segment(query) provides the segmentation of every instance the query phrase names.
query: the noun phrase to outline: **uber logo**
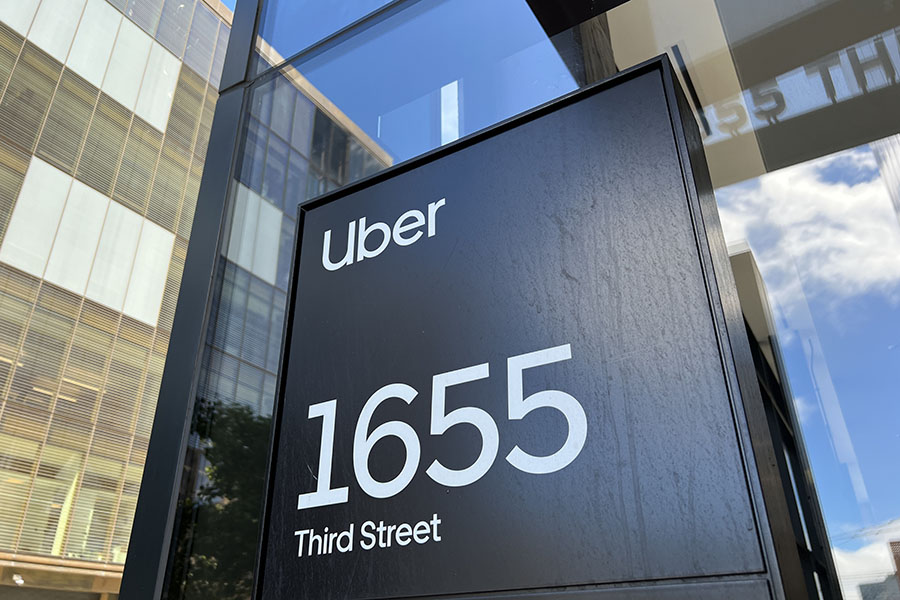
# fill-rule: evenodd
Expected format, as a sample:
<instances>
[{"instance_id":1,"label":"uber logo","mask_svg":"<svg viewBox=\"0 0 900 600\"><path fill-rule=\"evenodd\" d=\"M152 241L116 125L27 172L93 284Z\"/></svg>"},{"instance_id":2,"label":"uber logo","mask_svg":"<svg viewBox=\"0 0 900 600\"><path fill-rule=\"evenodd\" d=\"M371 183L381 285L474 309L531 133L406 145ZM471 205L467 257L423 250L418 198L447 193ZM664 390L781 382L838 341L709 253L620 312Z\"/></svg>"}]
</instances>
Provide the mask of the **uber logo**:
<instances>
[{"instance_id":1,"label":"uber logo","mask_svg":"<svg viewBox=\"0 0 900 600\"><path fill-rule=\"evenodd\" d=\"M366 217L348 223L347 244L344 256L336 263L331 261L331 249L332 229L327 230L324 234L322 257L322 265L329 271L335 271L354 262L354 255L357 262L376 257L386 249L392 239L398 246L408 246L419 240L424 232L420 229L427 224L427 237L433 237L436 233L436 214L438 209L445 205L446 198L428 204L427 217L420 210L408 210L398 217L392 228L385 223L379 221L368 226ZM376 248L370 250L366 244L367 238L377 230L381 238Z\"/></svg>"}]
</instances>

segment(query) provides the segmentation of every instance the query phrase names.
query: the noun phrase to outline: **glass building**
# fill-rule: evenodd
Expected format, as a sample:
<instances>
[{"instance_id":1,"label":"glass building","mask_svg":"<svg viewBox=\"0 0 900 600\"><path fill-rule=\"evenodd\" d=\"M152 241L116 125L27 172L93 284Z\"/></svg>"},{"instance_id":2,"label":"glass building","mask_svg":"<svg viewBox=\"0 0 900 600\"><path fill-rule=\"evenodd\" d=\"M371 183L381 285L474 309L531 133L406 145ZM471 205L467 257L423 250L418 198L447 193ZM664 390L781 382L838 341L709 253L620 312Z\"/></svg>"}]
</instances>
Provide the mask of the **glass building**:
<instances>
[{"instance_id":1,"label":"glass building","mask_svg":"<svg viewBox=\"0 0 900 600\"><path fill-rule=\"evenodd\" d=\"M231 11L222 6L192 2L73 0L0 2L0 269L0 589L2 597L30 588L110 595L118 591L166 353L230 27Z\"/></svg>"},{"instance_id":2,"label":"glass building","mask_svg":"<svg viewBox=\"0 0 900 600\"><path fill-rule=\"evenodd\" d=\"M557 2L540 0L237 0L229 9L215 0L23 0L0 4L0 271L0 596L55 589L91 598L117 593L127 549L123 596L150 599L250 598L298 203L422 154L665 53L671 59L701 134L760 381L803 578L799 598L898 598L896 549L900 546L900 479L890 457L900 451L900 117L900 5L879 0L622 0Z\"/></svg>"},{"instance_id":3,"label":"glass building","mask_svg":"<svg viewBox=\"0 0 900 600\"><path fill-rule=\"evenodd\" d=\"M167 351L232 20L232 10L219 2L156 0L31 0L0 5L3 54L0 69L0 136L2 180L0 210L0 378L0 597L39 588L44 598L112 597L118 592ZM334 148L353 153L355 178L389 164L389 157L333 107L297 73L278 94L296 112L291 131L270 134L263 121L254 121L252 136L284 154L285 167L279 172L248 164L233 237L244 241L222 260L221 273L238 302L248 303L249 335L224 327L213 361L233 369L241 391L219 389L222 398L241 398L258 414L265 413L263 390L272 383L278 357L278 334L269 335L270 311L282 310L294 210L282 197L300 197L343 184L352 173L321 161ZM271 106L259 105L257 114L264 121ZM313 151L320 164L306 169Z\"/></svg>"}]
</instances>

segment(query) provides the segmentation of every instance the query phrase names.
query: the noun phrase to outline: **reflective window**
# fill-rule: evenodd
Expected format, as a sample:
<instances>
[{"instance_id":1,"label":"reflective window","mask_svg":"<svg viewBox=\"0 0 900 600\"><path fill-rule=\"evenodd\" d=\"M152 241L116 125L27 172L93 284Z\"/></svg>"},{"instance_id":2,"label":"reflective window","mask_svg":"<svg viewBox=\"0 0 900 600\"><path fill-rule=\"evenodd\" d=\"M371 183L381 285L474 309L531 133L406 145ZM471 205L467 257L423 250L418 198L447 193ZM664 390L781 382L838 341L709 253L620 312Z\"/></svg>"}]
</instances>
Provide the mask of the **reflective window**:
<instances>
[{"instance_id":1,"label":"reflective window","mask_svg":"<svg viewBox=\"0 0 900 600\"><path fill-rule=\"evenodd\" d=\"M133 109L140 89L142 77L152 45L152 40L130 21L125 18L121 23L112 54L111 59L104 78L102 89L126 108Z\"/></svg>"},{"instance_id":2,"label":"reflective window","mask_svg":"<svg viewBox=\"0 0 900 600\"><path fill-rule=\"evenodd\" d=\"M67 65L96 87L100 87L110 58L122 18L121 14L103 0L88 0L71 49L66 60Z\"/></svg>"},{"instance_id":3,"label":"reflective window","mask_svg":"<svg viewBox=\"0 0 900 600\"><path fill-rule=\"evenodd\" d=\"M288 58L307 47L384 6L390 4L390 0L347 0L337 3L320 0L264 0L260 19L258 44L268 46L284 58Z\"/></svg>"},{"instance_id":4,"label":"reflective window","mask_svg":"<svg viewBox=\"0 0 900 600\"><path fill-rule=\"evenodd\" d=\"M0 7L0 19L8 26L23 36L27 34L41 0L24 0L20 2L13 2L3 3Z\"/></svg>"},{"instance_id":5,"label":"reflective window","mask_svg":"<svg viewBox=\"0 0 900 600\"><path fill-rule=\"evenodd\" d=\"M30 40L61 63L65 60L72 42L85 4L85 0L42 0L28 34Z\"/></svg>"},{"instance_id":6,"label":"reflective window","mask_svg":"<svg viewBox=\"0 0 900 600\"><path fill-rule=\"evenodd\" d=\"M63 173L38 159L32 159L18 202L10 220L0 251L0 260L13 265L32 275L42 276L53 243L53 232L59 222L72 180Z\"/></svg>"},{"instance_id":7,"label":"reflective window","mask_svg":"<svg viewBox=\"0 0 900 600\"><path fill-rule=\"evenodd\" d=\"M243 159L235 175L226 241L222 253L198 399L203 416L194 422L197 443L190 451L192 464L212 466L210 478L187 500L177 527L178 572L170 578L169 598L198 598L215 590L228 590L226 597L245 597L251 583L254 547L244 541L255 537L255 514L250 503L260 501L261 488L247 503L223 511L211 489L261 486L265 441L273 405L298 200L310 197L311 180L333 189L350 181L352 155L358 177L384 167L391 159L340 112L311 101L309 84L293 69L268 79L252 93L249 103L251 113L242 139ZM225 467L222 461L235 452L241 452L242 471ZM240 547L241 551L223 558L215 550L222 542ZM245 428L225 434L218 424L238 422ZM238 527L220 527L217 533L208 527L223 520L238 523ZM248 443L258 450L254 454L237 449ZM216 569L205 561L215 558Z\"/></svg>"},{"instance_id":8,"label":"reflective window","mask_svg":"<svg viewBox=\"0 0 900 600\"><path fill-rule=\"evenodd\" d=\"M163 6L157 31L154 38L179 58L183 55L192 16L196 0L165 0Z\"/></svg>"},{"instance_id":9,"label":"reflective window","mask_svg":"<svg viewBox=\"0 0 900 600\"><path fill-rule=\"evenodd\" d=\"M135 109L135 113L159 130L164 130L167 122L175 88L181 66L177 58L158 44L154 44L151 49Z\"/></svg>"},{"instance_id":10,"label":"reflective window","mask_svg":"<svg viewBox=\"0 0 900 600\"><path fill-rule=\"evenodd\" d=\"M128 0L127 4L124 11L128 18L138 25L146 32L150 34L156 31L159 23L163 7L163 0Z\"/></svg>"},{"instance_id":11,"label":"reflective window","mask_svg":"<svg viewBox=\"0 0 900 600\"><path fill-rule=\"evenodd\" d=\"M204 78L208 77L218 34L219 20L203 3L196 5L184 55L184 62Z\"/></svg>"},{"instance_id":12,"label":"reflective window","mask_svg":"<svg viewBox=\"0 0 900 600\"><path fill-rule=\"evenodd\" d=\"M478 130L578 88L578 82L524 0L503 0L487 3L470 0L445 1L429 0L418 2L355 35L353 44L337 44L295 65L315 89L344 112L352 122L373 139L397 162L416 156L455 138ZM496 23L504 23L505 35L497 36ZM365 85L366 94L358 92Z\"/></svg>"},{"instance_id":13,"label":"reflective window","mask_svg":"<svg viewBox=\"0 0 900 600\"><path fill-rule=\"evenodd\" d=\"M107 197L78 181L72 181L70 187L51 253L44 272L44 278L64 288L83 294L90 274L93 257L98 245L109 202Z\"/></svg>"}]
</instances>

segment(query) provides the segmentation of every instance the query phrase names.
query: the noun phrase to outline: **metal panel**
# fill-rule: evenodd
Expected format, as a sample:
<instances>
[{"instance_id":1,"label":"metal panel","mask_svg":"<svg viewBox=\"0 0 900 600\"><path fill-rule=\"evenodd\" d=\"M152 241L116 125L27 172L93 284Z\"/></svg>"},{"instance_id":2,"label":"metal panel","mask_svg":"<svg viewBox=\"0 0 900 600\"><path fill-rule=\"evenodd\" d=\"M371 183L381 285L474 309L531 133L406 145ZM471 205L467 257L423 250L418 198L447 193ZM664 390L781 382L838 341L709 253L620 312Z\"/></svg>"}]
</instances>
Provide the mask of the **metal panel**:
<instances>
[{"instance_id":1,"label":"metal panel","mask_svg":"<svg viewBox=\"0 0 900 600\"><path fill-rule=\"evenodd\" d=\"M655 584L634 587L614 586L603 588L572 590L565 592L548 592L505 594L480 596L478 600L505 600L511 598L526 600L603 600L611 599L620 600L721 600L725 598L732 600L756 600L760 598L768 598L768 587L764 578L748 581L738 580L711 582L705 581L696 581L676 583L662 582Z\"/></svg>"},{"instance_id":2,"label":"metal panel","mask_svg":"<svg viewBox=\"0 0 900 600\"><path fill-rule=\"evenodd\" d=\"M264 545L261 597L379 598L768 573L782 598L742 402L759 403L752 362L742 331L733 332L736 294L722 272L724 244L707 202L712 195L696 136L686 137L669 64L660 59L303 207L282 385ZM573 427L547 407L516 421L508 419L508 358L569 343L572 356L528 372L523 394L559 389L579 400L586 414L587 436L581 453L563 468L544 475L525 474L503 459L516 444L535 456L552 454ZM452 427L445 435L429 434L431 376L486 362L491 376L450 389L447 411L466 405L488 411L500 437L498 457L478 480L464 486L438 485L424 471L435 458L458 470L473 463L482 443L474 426ZM383 385L405 382L417 393L409 403L386 401L363 437L386 420L404 421L416 432L422 460L406 487L386 500L363 491L358 474L369 467L376 482L393 480L410 452L394 440L378 443L361 469L354 433L365 400ZM350 222L359 230L380 221L391 225L412 208L429 215L428 233L406 247L388 241L381 254L337 268L324 269L323 232L333 232L332 263L345 254ZM312 493L323 479L319 458L326 418L310 418L309 407L337 398L331 487L347 486L348 500L298 511L298 493ZM418 544L363 549L362 527L366 523L432 522L431 538ZM356 547L300 545L296 531L350 531ZM672 598L688 594L659 588L630 593L635 598ZM767 585L755 585L742 597L769 598ZM441 199L446 202L433 216L427 206ZM719 597L738 584L722 580ZM378 231L368 245L384 246Z\"/></svg>"},{"instance_id":3,"label":"metal panel","mask_svg":"<svg viewBox=\"0 0 900 600\"><path fill-rule=\"evenodd\" d=\"M255 43L258 17L262 4L261 0L237 0L222 74L219 89L223 91L247 81L249 64Z\"/></svg>"}]
</instances>

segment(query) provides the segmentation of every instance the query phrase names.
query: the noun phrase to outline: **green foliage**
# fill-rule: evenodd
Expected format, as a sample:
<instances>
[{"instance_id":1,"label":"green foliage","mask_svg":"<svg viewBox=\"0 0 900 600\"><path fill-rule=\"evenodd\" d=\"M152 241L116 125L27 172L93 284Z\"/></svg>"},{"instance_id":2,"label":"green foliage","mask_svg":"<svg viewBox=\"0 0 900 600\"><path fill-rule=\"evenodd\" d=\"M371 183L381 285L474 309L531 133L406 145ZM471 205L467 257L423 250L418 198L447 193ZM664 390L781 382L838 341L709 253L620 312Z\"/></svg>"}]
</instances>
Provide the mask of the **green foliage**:
<instances>
[{"instance_id":1,"label":"green foliage","mask_svg":"<svg viewBox=\"0 0 900 600\"><path fill-rule=\"evenodd\" d=\"M257 415L246 406L203 401L192 428L194 435L189 451L194 468L185 473L205 473L206 481L184 481L183 486L196 489L182 504L173 572L167 597L171 600L244 600L250 597L262 502L271 418Z\"/></svg>"}]
</instances>

